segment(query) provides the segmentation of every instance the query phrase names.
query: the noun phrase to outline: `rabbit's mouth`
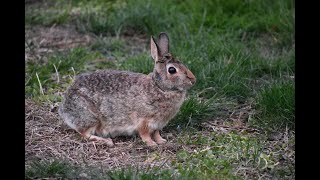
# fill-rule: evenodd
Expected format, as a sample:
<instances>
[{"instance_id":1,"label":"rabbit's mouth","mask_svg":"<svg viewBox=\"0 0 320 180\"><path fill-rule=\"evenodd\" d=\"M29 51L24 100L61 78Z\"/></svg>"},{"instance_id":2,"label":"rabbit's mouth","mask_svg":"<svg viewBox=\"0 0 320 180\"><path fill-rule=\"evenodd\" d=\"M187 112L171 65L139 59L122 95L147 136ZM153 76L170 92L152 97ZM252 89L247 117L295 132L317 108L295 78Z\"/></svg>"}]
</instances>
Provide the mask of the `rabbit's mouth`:
<instances>
[{"instance_id":1,"label":"rabbit's mouth","mask_svg":"<svg viewBox=\"0 0 320 180\"><path fill-rule=\"evenodd\" d=\"M195 85L196 81L196 78L193 76L191 79L188 75L186 81L188 82L185 82L185 88L189 89L190 88Z\"/></svg>"},{"instance_id":2,"label":"rabbit's mouth","mask_svg":"<svg viewBox=\"0 0 320 180\"><path fill-rule=\"evenodd\" d=\"M195 85L196 81L196 78L189 78L191 85L191 86Z\"/></svg>"},{"instance_id":3,"label":"rabbit's mouth","mask_svg":"<svg viewBox=\"0 0 320 180\"><path fill-rule=\"evenodd\" d=\"M194 87L194 85L196 81L194 80L189 80L189 81L185 83L183 87L179 88L179 91L181 89L186 90L190 89L193 85Z\"/></svg>"},{"instance_id":4,"label":"rabbit's mouth","mask_svg":"<svg viewBox=\"0 0 320 180\"><path fill-rule=\"evenodd\" d=\"M186 73L187 78L190 80L191 84L192 87L196 82L196 78L190 70L187 70Z\"/></svg>"}]
</instances>

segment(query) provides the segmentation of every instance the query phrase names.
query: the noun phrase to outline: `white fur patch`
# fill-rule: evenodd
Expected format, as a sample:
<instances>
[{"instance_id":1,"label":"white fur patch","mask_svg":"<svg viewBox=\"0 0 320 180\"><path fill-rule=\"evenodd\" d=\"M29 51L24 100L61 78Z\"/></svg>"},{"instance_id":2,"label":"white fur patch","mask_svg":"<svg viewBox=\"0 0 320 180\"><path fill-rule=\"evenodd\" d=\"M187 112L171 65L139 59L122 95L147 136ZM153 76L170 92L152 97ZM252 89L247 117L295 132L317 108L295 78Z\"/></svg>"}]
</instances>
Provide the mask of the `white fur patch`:
<instances>
[{"instance_id":1,"label":"white fur patch","mask_svg":"<svg viewBox=\"0 0 320 180\"><path fill-rule=\"evenodd\" d=\"M115 126L111 128L107 129L108 128L105 128L102 130L103 136L108 136L115 137L121 135L125 135L130 136L135 134L136 133L139 126L139 124L134 124L136 125L129 125L119 126Z\"/></svg>"},{"instance_id":2,"label":"white fur patch","mask_svg":"<svg viewBox=\"0 0 320 180\"><path fill-rule=\"evenodd\" d=\"M153 122L155 121L151 121L148 125L150 129L155 130L159 130L163 128L167 123L169 121L162 121L158 122L160 121Z\"/></svg>"},{"instance_id":3,"label":"white fur patch","mask_svg":"<svg viewBox=\"0 0 320 180\"><path fill-rule=\"evenodd\" d=\"M77 130L76 126L72 123L73 117L72 117L68 114L64 112L63 113L63 109L62 111L63 107L59 107L62 109L59 109L59 114L60 116L67 125L71 128L75 130Z\"/></svg>"},{"instance_id":4,"label":"white fur patch","mask_svg":"<svg viewBox=\"0 0 320 180\"><path fill-rule=\"evenodd\" d=\"M71 117L70 116L70 115L63 113L64 121L69 127L75 130L77 130L76 126L73 124L71 119L73 118Z\"/></svg>"}]
</instances>

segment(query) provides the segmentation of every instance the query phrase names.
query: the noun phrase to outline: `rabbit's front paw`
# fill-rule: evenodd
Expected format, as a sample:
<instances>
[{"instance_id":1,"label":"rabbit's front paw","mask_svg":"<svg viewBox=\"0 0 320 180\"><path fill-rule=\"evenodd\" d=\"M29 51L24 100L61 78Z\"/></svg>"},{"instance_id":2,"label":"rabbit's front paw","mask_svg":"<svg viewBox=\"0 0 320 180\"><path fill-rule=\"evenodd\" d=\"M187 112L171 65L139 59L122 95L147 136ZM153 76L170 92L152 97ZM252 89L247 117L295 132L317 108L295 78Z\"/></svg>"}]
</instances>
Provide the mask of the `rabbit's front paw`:
<instances>
[{"instance_id":1,"label":"rabbit's front paw","mask_svg":"<svg viewBox=\"0 0 320 180\"><path fill-rule=\"evenodd\" d=\"M146 141L147 146L153 147L158 145L156 142L152 141Z\"/></svg>"},{"instance_id":2,"label":"rabbit's front paw","mask_svg":"<svg viewBox=\"0 0 320 180\"><path fill-rule=\"evenodd\" d=\"M90 130L85 131L87 132L82 133L82 137L83 136L89 140L90 141L95 141L104 143L109 147L114 147L114 144L111 138L105 138L90 134Z\"/></svg>"},{"instance_id":3,"label":"rabbit's front paw","mask_svg":"<svg viewBox=\"0 0 320 180\"><path fill-rule=\"evenodd\" d=\"M154 140L155 140L157 144L163 144L167 142L167 140L163 139L160 135L159 130L156 130L154 133Z\"/></svg>"},{"instance_id":4,"label":"rabbit's front paw","mask_svg":"<svg viewBox=\"0 0 320 180\"><path fill-rule=\"evenodd\" d=\"M168 141L162 138L161 139L157 139L156 142L158 144L163 144L167 142Z\"/></svg>"},{"instance_id":5,"label":"rabbit's front paw","mask_svg":"<svg viewBox=\"0 0 320 180\"><path fill-rule=\"evenodd\" d=\"M151 134L150 134L148 129L139 129L139 134L143 142L144 142L148 145L146 146L157 146L157 143L152 140L151 138Z\"/></svg>"}]
</instances>

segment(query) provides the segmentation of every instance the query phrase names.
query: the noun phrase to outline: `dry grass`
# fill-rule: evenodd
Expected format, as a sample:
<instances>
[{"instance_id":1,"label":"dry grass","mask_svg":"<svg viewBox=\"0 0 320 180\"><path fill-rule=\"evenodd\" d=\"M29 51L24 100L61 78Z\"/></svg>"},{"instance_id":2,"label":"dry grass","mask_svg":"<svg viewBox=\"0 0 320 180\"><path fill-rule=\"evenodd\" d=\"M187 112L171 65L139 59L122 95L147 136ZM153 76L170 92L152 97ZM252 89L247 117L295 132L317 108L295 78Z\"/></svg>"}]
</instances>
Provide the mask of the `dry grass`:
<instances>
[{"instance_id":1,"label":"dry grass","mask_svg":"<svg viewBox=\"0 0 320 180\"><path fill-rule=\"evenodd\" d=\"M26 61L33 61L39 59L46 58L50 54L57 50L60 51L80 46L87 46L93 42L93 38L91 35L87 34L84 35L76 31L75 31L74 27L70 26L66 27L62 27L53 25L54 26L48 27L37 26L33 27L26 27L25 32L25 37L26 41L25 43L26 47L25 58Z\"/></svg>"},{"instance_id":2,"label":"dry grass","mask_svg":"<svg viewBox=\"0 0 320 180\"><path fill-rule=\"evenodd\" d=\"M134 56L142 52L147 50L147 47L149 38L144 35L123 36L117 37L99 37L91 33L86 33L84 34L77 31L73 25L58 26L54 25L50 27L38 26L29 26L25 28L25 61L37 61L46 62L47 58L51 55L59 51L63 51L77 47L88 47L97 43L102 52L103 50L110 51L106 46L111 46L114 41L120 42L119 49L125 52L125 58Z\"/></svg>"},{"instance_id":3,"label":"dry grass","mask_svg":"<svg viewBox=\"0 0 320 180\"><path fill-rule=\"evenodd\" d=\"M143 143L139 137L118 137L114 139L115 147L111 148L102 143L89 141L85 140L75 131L69 128L60 118L57 112L58 107L58 103L53 104L49 103L39 103L26 98L25 108L25 146L26 152L25 156L26 166L31 161L36 159L49 161L50 159L57 158L66 159L75 164L79 165L83 164L105 166L112 170L132 165L136 165L143 168L150 166L159 166L170 167L169 162L174 160L176 151L181 149L192 152L194 148L192 145L188 146L177 143L177 134L173 131L161 133L169 142L155 148L148 147ZM204 130L200 132L199 136L205 136L212 131L224 133L234 130L241 131L246 130L249 132L257 132L258 130L241 126L230 126L220 121L208 121L203 124ZM153 152L156 152L160 158L155 160Z\"/></svg>"},{"instance_id":4,"label":"dry grass","mask_svg":"<svg viewBox=\"0 0 320 180\"><path fill-rule=\"evenodd\" d=\"M25 157L26 165L37 159L42 161L49 161L54 158L66 159L72 163L78 165L84 165L82 164L101 166L111 170L133 165L143 169L156 166L166 167L170 167L168 160L173 160L176 151L182 148L187 150L190 147L184 147L176 143L176 140L171 133L165 133L162 135L170 141L165 145L154 148L150 148L143 144L140 138L132 137L119 137L114 139L115 147L111 148L108 147L104 144L96 142L90 142L82 139L78 133L73 130L68 128L60 119L57 113L57 105L43 104L41 105L31 100L26 99L26 105L25 145ZM159 158L154 157L153 151L157 153Z\"/></svg>"}]
</instances>

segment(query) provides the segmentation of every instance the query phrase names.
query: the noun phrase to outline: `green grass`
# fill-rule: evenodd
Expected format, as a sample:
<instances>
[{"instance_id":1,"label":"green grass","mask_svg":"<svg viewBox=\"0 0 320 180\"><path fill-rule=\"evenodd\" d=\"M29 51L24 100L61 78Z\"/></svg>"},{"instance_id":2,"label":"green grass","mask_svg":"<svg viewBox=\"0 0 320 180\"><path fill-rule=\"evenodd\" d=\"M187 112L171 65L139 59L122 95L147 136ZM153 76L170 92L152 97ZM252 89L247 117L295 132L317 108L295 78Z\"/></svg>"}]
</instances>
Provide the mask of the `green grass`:
<instances>
[{"instance_id":1,"label":"green grass","mask_svg":"<svg viewBox=\"0 0 320 180\"><path fill-rule=\"evenodd\" d=\"M75 172L75 167L71 166L71 165L64 161L58 160L53 160L52 162L42 161L43 162L38 161L34 161L26 171L25 173L26 177L31 178L31 177L35 178L35 177L39 178L58 177L73 177L76 175Z\"/></svg>"},{"instance_id":2,"label":"green grass","mask_svg":"<svg viewBox=\"0 0 320 180\"><path fill-rule=\"evenodd\" d=\"M178 152L176 161L173 161L174 166L177 167L182 175L195 177L208 178L218 176L229 179L243 177L243 173L242 170L253 173L259 173L263 174L263 171L267 169L271 171L273 176L278 178L282 178L286 175L293 173L294 165L289 165L286 167L279 167L278 163L279 159L284 157L287 158L291 155L284 153L286 144L281 147L277 146L273 147L269 150L265 149L267 142L265 138L261 137L258 138L246 133L240 133L233 131L226 133L220 133L212 132L209 134L204 135L197 133L183 132L178 139L182 144L197 146L196 150L191 151L181 150Z\"/></svg>"},{"instance_id":3,"label":"green grass","mask_svg":"<svg viewBox=\"0 0 320 180\"><path fill-rule=\"evenodd\" d=\"M114 56L116 52L119 53L126 53L124 46L126 42L122 40L118 39L112 39L104 37L100 38L98 38L90 47L91 50L94 51L98 51L104 55L107 56Z\"/></svg>"},{"instance_id":4,"label":"green grass","mask_svg":"<svg viewBox=\"0 0 320 180\"><path fill-rule=\"evenodd\" d=\"M190 68L197 78L197 84L189 90L187 99L183 104L181 110L167 128L194 128L201 127L201 123L209 119L228 119L228 113L245 104L253 104L246 124L270 132L283 132L287 127L293 131L295 127L295 86L294 82L295 70L295 2L290 0L247 0L243 1L239 0L224 1L220 0L198 2L193 0L173 0L155 1L141 0L131 1L127 0L93 1L80 0L74 1L63 1L59 0L48 3L35 3L26 7L25 26L32 25L51 26L55 24L62 26L68 24L74 25L79 32L96 34L96 41L88 47L71 49L61 53L55 52L44 60L36 62L27 62L26 67L26 97L46 101L60 102L61 98L57 93L63 91L70 83L73 76L82 72L106 68L135 71L147 74L152 71L153 64L148 48L131 56L131 49L127 47L128 43L119 36L144 35L148 40L151 35L157 36L159 32L165 31L169 34L171 52ZM256 138L232 133L224 135L212 133L209 137L198 136L198 139L188 141L187 145L194 144L201 146L209 145L209 149L202 152L179 152L174 166L182 177L192 178L197 177L202 178L219 176L237 179L239 174L235 173L236 164L244 164L257 172L262 173L266 171L276 177L283 177L287 175L292 175L292 169L281 169L273 166L277 160L271 153L263 152L264 140L260 142ZM114 179L129 179L132 175L136 175L143 179L151 179L155 177L147 172L138 175L134 172L120 171L113 174ZM160 171L159 177L168 177L165 171ZM58 83L54 64L57 68L60 78ZM149 48L149 43L134 45ZM44 96L40 90L39 80L44 91ZM267 162L269 167L265 167Z\"/></svg>"},{"instance_id":5,"label":"green grass","mask_svg":"<svg viewBox=\"0 0 320 180\"><path fill-rule=\"evenodd\" d=\"M261 90L260 95L257 102L257 108L261 111L257 120L260 126L273 130L276 129L289 127L287 128L294 129L295 127L295 100L294 83L276 83L276 84L266 87Z\"/></svg>"},{"instance_id":6,"label":"green grass","mask_svg":"<svg viewBox=\"0 0 320 180\"><path fill-rule=\"evenodd\" d=\"M118 65L119 69L124 70L137 72L147 74L151 73L153 70L154 62L150 57L150 55L143 53L145 54L138 55L134 57L130 57L121 61L118 62Z\"/></svg>"},{"instance_id":7,"label":"green grass","mask_svg":"<svg viewBox=\"0 0 320 180\"><path fill-rule=\"evenodd\" d=\"M25 93L27 97L36 97L43 94L40 89L40 83L45 95L52 95L59 90L66 87L71 81L74 75L78 74L87 70L85 64L97 58L101 57L101 53L91 53L86 50L82 48L76 48L64 53L58 53L52 56L50 56L48 61L43 63L35 62L31 61L27 62L26 71L26 84ZM37 78L36 73L38 76Z\"/></svg>"},{"instance_id":8,"label":"green grass","mask_svg":"<svg viewBox=\"0 0 320 180\"><path fill-rule=\"evenodd\" d=\"M272 176L280 179L293 173L294 171L294 166L290 165L284 167L280 167L277 162L282 158L286 158L290 157L289 153L280 154L275 152L283 152L286 144L281 147L277 145L273 147L272 151L266 148L266 141L263 137L259 140L255 137L246 133L239 133L232 131L228 133L220 133L214 132L204 135L199 132L193 131L182 131L178 137L178 142L186 146L191 145L195 147L192 151L183 149L178 150L174 156L170 158L169 162L170 166L165 168L157 167L145 169L141 169L137 166L130 166L122 169L111 171L104 170L96 166L86 166L82 167L70 164L63 160L55 160L51 162L40 162L36 161L29 166L26 171L26 177L30 177L46 178L50 177L61 178L68 178L79 177L80 174L84 173L91 178L102 179L108 178L113 179L204 179L210 179L214 178L227 179L241 179L245 177L250 179L254 177L259 173L263 174L267 170L271 171Z\"/></svg>"},{"instance_id":9,"label":"green grass","mask_svg":"<svg viewBox=\"0 0 320 180\"><path fill-rule=\"evenodd\" d=\"M263 167L263 164L258 163L260 156L262 153L261 149L261 145L254 139L247 136L240 135L236 133L232 133L227 134L223 134L211 133L210 135L204 136L199 135L192 139L192 135L187 135L180 139L188 145L197 145L202 147L192 152L188 152L184 150L180 150L177 154L177 161L174 161L173 164L178 167L181 173L182 174L188 177L199 177L200 179L205 178L218 177L222 178L235 179L239 178L232 170L235 165L239 163L247 167L255 167L259 166ZM238 167L239 165L235 166Z\"/></svg>"},{"instance_id":10,"label":"green grass","mask_svg":"<svg viewBox=\"0 0 320 180\"><path fill-rule=\"evenodd\" d=\"M30 9L30 6L25 6L25 13L26 11L25 22L26 24L35 25L39 25L50 26L54 24L62 24L68 22L70 16L69 15L71 6L62 1L55 1L57 2L53 2L35 3Z\"/></svg>"}]
</instances>

